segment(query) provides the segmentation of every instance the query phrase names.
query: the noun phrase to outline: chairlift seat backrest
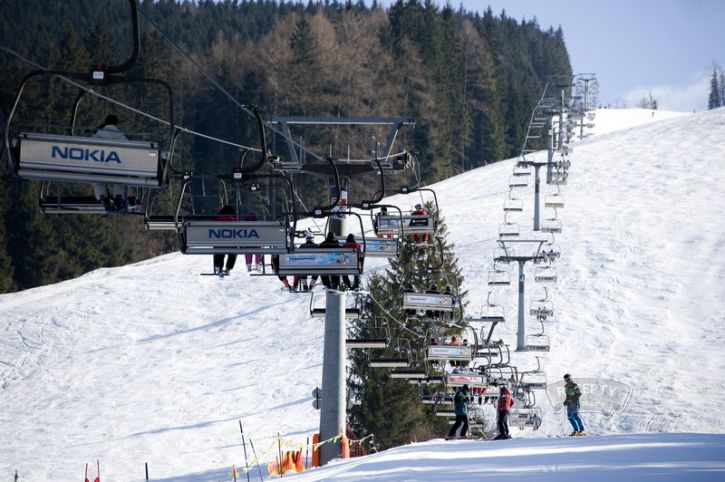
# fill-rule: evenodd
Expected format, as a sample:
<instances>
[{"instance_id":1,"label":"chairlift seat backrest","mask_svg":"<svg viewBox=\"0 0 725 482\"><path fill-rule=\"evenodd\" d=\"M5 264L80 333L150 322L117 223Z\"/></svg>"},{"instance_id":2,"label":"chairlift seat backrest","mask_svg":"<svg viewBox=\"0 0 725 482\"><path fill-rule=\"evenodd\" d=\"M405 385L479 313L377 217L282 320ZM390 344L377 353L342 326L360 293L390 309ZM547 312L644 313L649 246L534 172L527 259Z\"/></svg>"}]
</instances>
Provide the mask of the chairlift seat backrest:
<instances>
[{"instance_id":1,"label":"chairlift seat backrest","mask_svg":"<svg viewBox=\"0 0 725 482\"><path fill-rule=\"evenodd\" d=\"M279 269L278 274L281 276L298 275L302 276L317 275L362 275L362 266L360 262L360 253L354 248L341 248L310 248L280 255L279 260Z\"/></svg>"},{"instance_id":2,"label":"chairlift seat backrest","mask_svg":"<svg viewBox=\"0 0 725 482\"><path fill-rule=\"evenodd\" d=\"M374 257L397 257L398 255L399 244L397 239L391 238L376 238L372 239L366 239L365 248L365 256Z\"/></svg>"},{"instance_id":3,"label":"chairlift seat backrest","mask_svg":"<svg viewBox=\"0 0 725 482\"><path fill-rule=\"evenodd\" d=\"M287 252L287 228L285 223L280 221L234 221L187 219L183 221L181 230L182 250L185 254L281 254Z\"/></svg>"},{"instance_id":4,"label":"chairlift seat backrest","mask_svg":"<svg viewBox=\"0 0 725 482\"><path fill-rule=\"evenodd\" d=\"M442 293L425 293L405 292L403 298L403 310L427 310L447 312L453 312L455 305L455 301L452 294Z\"/></svg>"},{"instance_id":5,"label":"chairlift seat backrest","mask_svg":"<svg viewBox=\"0 0 725 482\"><path fill-rule=\"evenodd\" d=\"M18 173L21 178L86 183L108 183L152 188L162 186L161 152L158 142L108 139L92 137L67 136L33 133L22 133L15 139L19 142Z\"/></svg>"},{"instance_id":6,"label":"chairlift seat backrest","mask_svg":"<svg viewBox=\"0 0 725 482\"><path fill-rule=\"evenodd\" d=\"M415 370L394 370L389 373L390 378L399 379L425 379L427 375L425 371Z\"/></svg>"},{"instance_id":7,"label":"chairlift seat backrest","mask_svg":"<svg viewBox=\"0 0 725 482\"><path fill-rule=\"evenodd\" d=\"M105 206L93 197L55 197L52 196L41 199L40 204L41 211L45 214L90 214L101 215L109 213Z\"/></svg>"},{"instance_id":8,"label":"chairlift seat backrest","mask_svg":"<svg viewBox=\"0 0 725 482\"><path fill-rule=\"evenodd\" d=\"M429 215L403 215L402 218L403 229L406 235L423 234L434 234L435 230L435 222L433 216ZM401 236L401 216L389 215L379 215L377 222L377 233L380 235L390 235Z\"/></svg>"},{"instance_id":9,"label":"chairlift seat backrest","mask_svg":"<svg viewBox=\"0 0 725 482\"><path fill-rule=\"evenodd\" d=\"M150 231L171 230L177 230L177 225L174 219L174 216L148 216L145 220L145 229Z\"/></svg>"},{"instance_id":10,"label":"chairlift seat backrest","mask_svg":"<svg viewBox=\"0 0 725 482\"><path fill-rule=\"evenodd\" d=\"M426 358L429 360L472 360L472 347L467 345L429 345L427 348Z\"/></svg>"},{"instance_id":11,"label":"chairlift seat backrest","mask_svg":"<svg viewBox=\"0 0 725 482\"><path fill-rule=\"evenodd\" d=\"M460 386L467 385L470 387L481 387L486 386L486 381L484 375L468 374L446 374L446 386Z\"/></svg>"},{"instance_id":12,"label":"chairlift seat backrest","mask_svg":"<svg viewBox=\"0 0 725 482\"><path fill-rule=\"evenodd\" d=\"M366 339L346 339L346 347L349 349L379 349L386 348L389 344L390 340L386 338L368 338Z\"/></svg>"}]
</instances>

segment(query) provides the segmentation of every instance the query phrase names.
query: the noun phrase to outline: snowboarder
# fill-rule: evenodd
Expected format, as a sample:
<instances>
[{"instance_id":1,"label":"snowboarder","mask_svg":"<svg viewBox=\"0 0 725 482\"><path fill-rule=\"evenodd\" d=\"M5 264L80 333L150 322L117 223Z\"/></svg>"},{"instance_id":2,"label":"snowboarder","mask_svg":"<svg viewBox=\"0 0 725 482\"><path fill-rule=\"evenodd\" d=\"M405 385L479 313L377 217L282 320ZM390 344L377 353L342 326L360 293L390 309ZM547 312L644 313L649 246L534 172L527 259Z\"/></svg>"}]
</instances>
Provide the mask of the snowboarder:
<instances>
[{"instance_id":1,"label":"snowboarder","mask_svg":"<svg viewBox=\"0 0 725 482\"><path fill-rule=\"evenodd\" d=\"M582 436L586 435L583 423L579 415L581 391L577 384L573 380L570 374L564 374L565 386L565 393L566 397L563 403L567 410L567 416L574 430L571 434L573 436Z\"/></svg>"},{"instance_id":2,"label":"snowboarder","mask_svg":"<svg viewBox=\"0 0 725 482\"><path fill-rule=\"evenodd\" d=\"M511 438L508 421L509 415L514 402L513 398L509 389L506 385L500 388L500 393L498 401L497 413L498 415L498 422L497 422L499 433L495 440L507 439Z\"/></svg>"},{"instance_id":3,"label":"snowboarder","mask_svg":"<svg viewBox=\"0 0 725 482\"><path fill-rule=\"evenodd\" d=\"M446 439L447 440L459 438L468 438L467 434L468 430L468 408L467 399L469 391L469 385L465 384L456 391L454 398L454 410L456 417L454 425L452 426ZM460 437L458 434L460 428Z\"/></svg>"}]
</instances>

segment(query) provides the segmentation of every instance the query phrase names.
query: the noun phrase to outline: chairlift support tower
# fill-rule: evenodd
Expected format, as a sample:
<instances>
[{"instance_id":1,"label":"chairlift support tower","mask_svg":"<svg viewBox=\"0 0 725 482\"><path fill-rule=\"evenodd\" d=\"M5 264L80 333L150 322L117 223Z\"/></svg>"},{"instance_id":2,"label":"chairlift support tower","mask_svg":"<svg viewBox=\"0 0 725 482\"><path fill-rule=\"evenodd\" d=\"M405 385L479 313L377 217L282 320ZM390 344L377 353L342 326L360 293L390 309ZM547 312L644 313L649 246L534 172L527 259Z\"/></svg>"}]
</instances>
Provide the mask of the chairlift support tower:
<instances>
[{"instance_id":1,"label":"chairlift support tower","mask_svg":"<svg viewBox=\"0 0 725 482\"><path fill-rule=\"evenodd\" d=\"M499 239L498 241L505 254L494 259L495 262L517 262L519 267L518 286L518 314L517 337L517 351L527 351L526 338L526 330L525 307L524 297L525 289L525 264L530 261L539 262L545 260L541 247L547 241L543 240L511 240ZM537 244L536 249L529 253L523 254L519 252L515 253L506 245L512 243L524 244L522 243Z\"/></svg>"},{"instance_id":2,"label":"chairlift support tower","mask_svg":"<svg viewBox=\"0 0 725 482\"><path fill-rule=\"evenodd\" d=\"M322 380L322 396L320 402L320 434L321 440L327 440L337 436L345 431L346 413L345 345L345 293L333 290L327 290L324 341ZM320 447L320 461L322 466L340 456L341 449L339 443L326 443Z\"/></svg>"}]
</instances>

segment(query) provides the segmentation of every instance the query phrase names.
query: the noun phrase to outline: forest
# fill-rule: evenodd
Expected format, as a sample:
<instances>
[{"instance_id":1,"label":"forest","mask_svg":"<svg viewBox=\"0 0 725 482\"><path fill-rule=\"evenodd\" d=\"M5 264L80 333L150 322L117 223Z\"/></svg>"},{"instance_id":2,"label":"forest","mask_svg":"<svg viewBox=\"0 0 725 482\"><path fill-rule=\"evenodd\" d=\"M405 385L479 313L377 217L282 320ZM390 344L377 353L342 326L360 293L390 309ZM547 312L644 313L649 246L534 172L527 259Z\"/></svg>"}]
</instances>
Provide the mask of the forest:
<instances>
[{"instance_id":1,"label":"forest","mask_svg":"<svg viewBox=\"0 0 725 482\"><path fill-rule=\"evenodd\" d=\"M255 121L239 104L258 106L265 120L287 116L345 117L366 116L410 117L416 126L402 129L395 147L414 152L420 162L422 183L427 184L518 154L531 111L549 75L572 75L562 29L541 28L535 19L514 20L502 12L472 12L427 0L400 0L385 8L374 2L234 0L214 1L143 0L139 3L141 52L129 75L162 79L172 86L174 106L173 122L180 127L247 146L259 146ZM142 216L43 215L38 208L40 183L12 177L4 151L0 171L0 292L16 291L72 278L97 268L127 264L177 249L173 236L143 231ZM0 121L4 128L22 78L37 67L66 72L88 72L92 66L123 62L131 50L129 8L126 0L4 0L0 6L0 52ZM67 124L77 90L56 80L29 84L11 124L47 128ZM179 137L173 160L175 171L196 170L213 173L227 173L240 162L240 149L187 133ZM294 133L311 153L343 159L351 151L358 157L372 156L371 139L381 134L348 128L314 129L308 127ZM99 99L88 99L79 106L78 123L95 127L108 113L118 114L123 130L164 132L164 125ZM147 86L108 87L107 95L161 119L171 116L164 92ZM312 205L325 195L329 186L316 177L300 181L299 189ZM279 136L270 133L270 149L283 157L286 150ZM353 189L372 189L363 182ZM226 91L213 85L204 72ZM173 203L173 185L168 202Z\"/></svg>"}]
</instances>

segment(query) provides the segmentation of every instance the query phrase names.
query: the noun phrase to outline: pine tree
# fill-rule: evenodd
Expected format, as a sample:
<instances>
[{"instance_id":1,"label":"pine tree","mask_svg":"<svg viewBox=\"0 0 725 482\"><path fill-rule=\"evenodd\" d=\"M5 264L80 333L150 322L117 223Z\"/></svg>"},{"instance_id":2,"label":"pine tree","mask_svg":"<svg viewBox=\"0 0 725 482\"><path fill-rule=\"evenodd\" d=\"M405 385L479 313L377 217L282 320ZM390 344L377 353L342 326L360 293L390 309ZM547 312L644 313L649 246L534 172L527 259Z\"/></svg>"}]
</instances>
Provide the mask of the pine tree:
<instances>
[{"instance_id":1,"label":"pine tree","mask_svg":"<svg viewBox=\"0 0 725 482\"><path fill-rule=\"evenodd\" d=\"M425 341L430 335L430 326L425 322L414 319L407 319L401 307L404 289L410 285L424 292L432 283L440 287L451 285L454 292L458 291L463 279L451 244L446 241L447 230L443 219L434 211L433 216L438 220L438 235L441 239L423 246L404 242L398 259L392 259L384 275L372 275L368 283L369 297L365 304L365 315L351 326L351 336L359 338L377 338L389 335L391 342L388 348L367 354L357 350L351 356L351 374L348 382L349 387L359 404L351 410L350 419L355 430L362 435L374 434L377 443L384 448L407 443L413 440L423 440L441 435L448 425L432 416L429 409L422 407L420 401L421 389L402 380L390 378L387 369L369 368L370 358L399 358L403 356L417 363L414 368L419 369L423 367ZM449 328L442 335L458 334L461 329ZM458 292L461 297L465 297L465 293Z\"/></svg>"},{"instance_id":2,"label":"pine tree","mask_svg":"<svg viewBox=\"0 0 725 482\"><path fill-rule=\"evenodd\" d=\"M710 85L710 92L708 100L708 109L714 109L722 106L723 104L721 96L721 89L719 85L720 80L718 74L718 70L717 66L713 66L712 71L712 75Z\"/></svg>"}]
</instances>

